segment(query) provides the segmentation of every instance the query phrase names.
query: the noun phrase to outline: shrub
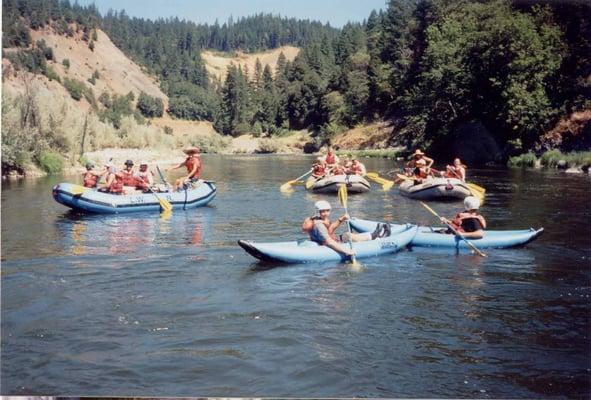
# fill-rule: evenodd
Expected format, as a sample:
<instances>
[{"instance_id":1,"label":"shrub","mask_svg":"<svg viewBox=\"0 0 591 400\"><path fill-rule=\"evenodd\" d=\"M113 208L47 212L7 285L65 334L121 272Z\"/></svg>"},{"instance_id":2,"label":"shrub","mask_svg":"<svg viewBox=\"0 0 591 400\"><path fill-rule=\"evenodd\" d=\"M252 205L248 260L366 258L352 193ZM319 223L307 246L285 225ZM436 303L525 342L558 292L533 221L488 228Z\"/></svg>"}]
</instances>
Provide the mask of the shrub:
<instances>
[{"instance_id":1,"label":"shrub","mask_svg":"<svg viewBox=\"0 0 591 400\"><path fill-rule=\"evenodd\" d=\"M80 100L87 93L88 89L84 83L79 81L75 79L65 78L64 81L64 86L69 92L71 97L76 100Z\"/></svg>"},{"instance_id":2,"label":"shrub","mask_svg":"<svg viewBox=\"0 0 591 400\"><path fill-rule=\"evenodd\" d=\"M558 163L560 160L564 160L565 158L564 154L562 154L560 150L551 150L546 152L542 155L540 159L541 165L545 166L546 167L556 167Z\"/></svg>"},{"instance_id":3,"label":"shrub","mask_svg":"<svg viewBox=\"0 0 591 400\"><path fill-rule=\"evenodd\" d=\"M69 69L70 67L70 63L69 59L65 58L67 59L63 59L62 64L66 69Z\"/></svg>"},{"instance_id":4,"label":"shrub","mask_svg":"<svg viewBox=\"0 0 591 400\"><path fill-rule=\"evenodd\" d=\"M44 151L38 156L38 161L40 168L47 172L49 174L56 174L62 171L64 163L63 157L59 154L54 152L48 151Z\"/></svg>"},{"instance_id":5,"label":"shrub","mask_svg":"<svg viewBox=\"0 0 591 400\"><path fill-rule=\"evenodd\" d=\"M162 99L153 97L143 92L139 96L137 104L137 108L144 116L152 118L155 117L160 117L163 115L164 105Z\"/></svg>"},{"instance_id":6,"label":"shrub","mask_svg":"<svg viewBox=\"0 0 591 400\"><path fill-rule=\"evenodd\" d=\"M534 167L536 163L537 159L534 153L529 152L524 154L510 158L508 162L509 166L520 167Z\"/></svg>"},{"instance_id":7,"label":"shrub","mask_svg":"<svg viewBox=\"0 0 591 400\"><path fill-rule=\"evenodd\" d=\"M275 139L269 138L264 138L259 141L259 148L255 151L258 153L276 153L281 149L281 145L279 141Z\"/></svg>"}]
</instances>

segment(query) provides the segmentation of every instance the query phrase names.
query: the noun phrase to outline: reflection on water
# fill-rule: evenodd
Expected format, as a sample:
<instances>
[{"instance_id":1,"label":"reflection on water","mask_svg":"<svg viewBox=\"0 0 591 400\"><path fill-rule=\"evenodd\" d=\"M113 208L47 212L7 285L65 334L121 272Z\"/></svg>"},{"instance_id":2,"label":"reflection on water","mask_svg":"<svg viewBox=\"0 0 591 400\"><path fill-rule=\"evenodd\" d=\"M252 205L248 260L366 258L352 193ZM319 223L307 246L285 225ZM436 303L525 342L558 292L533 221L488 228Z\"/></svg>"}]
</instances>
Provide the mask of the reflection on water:
<instances>
[{"instance_id":1,"label":"reflection on water","mask_svg":"<svg viewBox=\"0 0 591 400\"><path fill-rule=\"evenodd\" d=\"M280 156L205 156L204 176L217 182L218 196L208 207L165 214L84 215L71 212L51 199L51 185L73 178L57 177L2 185L2 394L59 394L164 396L351 397L447 397L492 398L587 397L591 390L589 353L591 322L591 246L590 209L586 206L590 177L548 172L513 170L470 170L470 180L488 189L483 211L492 229L511 229L543 226L546 234L523 249L489 250L487 258L432 249L417 249L390 256L364 260L361 272L341 263L280 266L260 263L237 247L236 240L280 241L301 238L300 225L318 199L330 200L336 217L344 211L335 196L311 194L299 185L286 195L278 187L307 171L312 158ZM361 218L432 225L436 220L414 201L400 196L395 189L348 196L349 214ZM367 169L381 174L393 168L391 160L366 160ZM441 215L452 216L461 209L461 203L431 203Z\"/></svg>"}]
</instances>

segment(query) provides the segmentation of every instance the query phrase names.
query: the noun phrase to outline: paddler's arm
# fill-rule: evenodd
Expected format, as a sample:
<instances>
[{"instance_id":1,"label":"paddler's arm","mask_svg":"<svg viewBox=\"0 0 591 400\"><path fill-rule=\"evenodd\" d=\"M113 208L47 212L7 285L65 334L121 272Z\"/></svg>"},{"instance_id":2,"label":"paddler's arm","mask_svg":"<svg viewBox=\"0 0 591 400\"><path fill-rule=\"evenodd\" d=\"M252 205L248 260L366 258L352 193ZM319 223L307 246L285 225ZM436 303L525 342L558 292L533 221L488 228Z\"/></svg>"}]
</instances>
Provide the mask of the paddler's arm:
<instances>
[{"instance_id":1,"label":"paddler's arm","mask_svg":"<svg viewBox=\"0 0 591 400\"><path fill-rule=\"evenodd\" d=\"M337 242L331 238L330 238L326 240L325 245L338 252L346 255L349 256L355 255L355 251L342 245L341 243Z\"/></svg>"},{"instance_id":2,"label":"paddler's arm","mask_svg":"<svg viewBox=\"0 0 591 400\"><path fill-rule=\"evenodd\" d=\"M434 160L428 157L424 156L423 155L423 159L426 161L427 165L425 166L430 167L433 165L434 161Z\"/></svg>"}]
</instances>

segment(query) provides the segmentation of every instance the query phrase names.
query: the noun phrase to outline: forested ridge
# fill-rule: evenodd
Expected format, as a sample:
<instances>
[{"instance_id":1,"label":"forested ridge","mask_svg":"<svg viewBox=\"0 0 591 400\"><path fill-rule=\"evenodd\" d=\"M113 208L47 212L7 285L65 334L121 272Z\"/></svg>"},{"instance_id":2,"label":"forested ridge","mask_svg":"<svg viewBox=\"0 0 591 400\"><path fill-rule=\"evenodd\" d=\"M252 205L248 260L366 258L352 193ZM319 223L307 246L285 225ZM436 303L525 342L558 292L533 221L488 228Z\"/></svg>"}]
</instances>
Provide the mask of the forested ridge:
<instances>
[{"instance_id":1,"label":"forested ridge","mask_svg":"<svg viewBox=\"0 0 591 400\"><path fill-rule=\"evenodd\" d=\"M544 148L539 138L570 113L591 108L591 8L586 1L451 1L447 0L387 1L382 10L371 12L363 23L349 23L340 30L320 23L264 14L208 25L177 19L149 20L129 17L124 11L110 11L102 17L94 6L83 7L65 0L3 0L3 47L32 46L26 27L37 29L49 25L67 35L74 29L89 31L100 26L124 52L159 77L162 89L169 97L169 113L177 118L213 121L218 131L231 135L246 133L277 135L289 129L311 129L320 144L349 127L377 120L392 121L392 142L413 147L441 146L462 123L477 122L487 128L507 155ZM205 49L251 52L275 48L283 45L299 46L302 50L292 63L281 56L275 71L260 64L248 75L239 67L230 67L223 83L208 77L200 52ZM589 125L585 129L588 141Z\"/></svg>"}]
</instances>

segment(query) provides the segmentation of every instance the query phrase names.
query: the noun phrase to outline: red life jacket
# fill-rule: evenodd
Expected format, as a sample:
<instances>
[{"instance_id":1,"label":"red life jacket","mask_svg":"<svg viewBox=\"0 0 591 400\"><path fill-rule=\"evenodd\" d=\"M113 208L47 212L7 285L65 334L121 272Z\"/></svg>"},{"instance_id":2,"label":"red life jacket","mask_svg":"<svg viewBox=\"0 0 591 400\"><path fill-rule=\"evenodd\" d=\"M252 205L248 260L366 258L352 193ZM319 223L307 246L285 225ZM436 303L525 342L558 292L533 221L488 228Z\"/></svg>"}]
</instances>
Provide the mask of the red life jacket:
<instances>
[{"instance_id":1,"label":"red life jacket","mask_svg":"<svg viewBox=\"0 0 591 400\"><path fill-rule=\"evenodd\" d=\"M458 232L463 233L465 232L462 226L462 221L469 219L477 219L480 223L483 229L486 229L486 222L483 216L479 214L474 214L466 212L462 212L457 214L451 222L451 224Z\"/></svg>"},{"instance_id":2,"label":"red life jacket","mask_svg":"<svg viewBox=\"0 0 591 400\"><path fill-rule=\"evenodd\" d=\"M335 164L336 162L336 158L334 154L335 153L328 153L325 158L325 163L328 164Z\"/></svg>"},{"instance_id":3,"label":"red life jacket","mask_svg":"<svg viewBox=\"0 0 591 400\"><path fill-rule=\"evenodd\" d=\"M198 155L189 155L185 161L185 165L188 173L191 173L196 163L198 163L198 165L197 169L194 174L188 177L190 178L200 178L201 166L200 160Z\"/></svg>"},{"instance_id":4,"label":"red life jacket","mask_svg":"<svg viewBox=\"0 0 591 400\"><path fill-rule=\"evenodd\" d=\"M84 184L84 187L93 188L97 186L98 177L90 171L87 171L84 175L83 180Z\"/></svg>"},{"instance_id":5,"label":"red life jacket","mask_svg":"<svg viewBox=\"0 0 591 400\"><path fill-rule=\"evenodd\" d=\"M354 174L358 174L358 175L362 174L363 170L362 171L361 165L357 164L352 164L350 168L350 171Z\"/></svg>"},{"instance_id":6,"label":"red life jacket","mask_svg":"<svg viewBox=\"0 0 591 400\"><path fill-rule=\"evenodd\" d=\"M124 179L119 173L113 173L114 177L115 177L113 181L109 187L109 192L112 193L119 194L123 193ZM108 175L107 179L107 181L109 177Z\"/></svg>"},{"instance_id":7,"label":"red life jacket","mask_svg":"<svg viewBox=\"0 0 591 400\"><path fill-rule=\"evenodd\" d=\"M314 227L315 221L319 221L323 223L326 227L331 238L336 241L339 241L338 238L335 233L330 231L330 227L331 223L330 221L326 222L321 220L322 219L318 216L312 216L314 217L309 217L305 219L302 225L302 230L304 233L308 233L310 235L310 239L313 240L314 239L311 234L312 231Z\"/></svg>"},{"instance_id":8,"label":"red life jacket","mask_svg":"<svg viewBox=\"0 0 591 400\"><path fill-rule=\"evenodd\" d=\"M321 177L325 175L325 170L324 166L317 164L313 167L313 170L312 175L316 177Z\"/></svg>"},{"instance_id":9,"label":"red life jacket","mask_svg":"<svg viewBox=\"0 0 591 400\"><path fill-rule=\"evenodd\" d=\"M121 178L123 183L122 184L126 186L135 186L136 179L133 175L132 171L122 170L118 172L121 176Z\"/></svg>"}]
</instances>

